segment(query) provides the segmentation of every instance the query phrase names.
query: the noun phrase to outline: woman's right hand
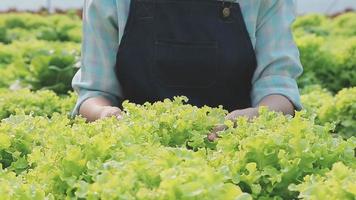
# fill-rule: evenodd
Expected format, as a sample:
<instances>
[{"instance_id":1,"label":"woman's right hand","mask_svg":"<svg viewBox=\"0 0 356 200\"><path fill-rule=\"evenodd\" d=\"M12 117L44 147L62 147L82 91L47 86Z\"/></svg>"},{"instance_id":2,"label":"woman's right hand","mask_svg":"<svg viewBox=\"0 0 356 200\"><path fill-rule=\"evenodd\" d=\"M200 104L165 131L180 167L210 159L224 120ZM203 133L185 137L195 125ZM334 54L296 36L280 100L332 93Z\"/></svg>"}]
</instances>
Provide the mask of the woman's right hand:
<instances>
[{"instance_id":1,"label":"woman's right hand","mask_svg":"<svg viewBox=\"0 0 356 200\"><path fill-rule=\"evenodd\" d=\"M100 96L96 97L94 97L90 98L83 102L83 103L80 107L79 114L80 114L85 118L86 118L88 122L93 122L99 119L115 116L119 119L123 118L122 117L122 112L119 107L113 106L112 102L105 98Z\"/></svg>"},{"instance_id":2,"label":"woman's right hand","mask_svg":"<svg viewBox=\"0 0 356 200\"><path fill-rule=\"evenodd\" d=\"M99 113L99 119L102 119L114 116L118 118L116 119L122 119L122 110L121 112L120 108L112 106L102 106Z\"/></svg>"}]
</instances>

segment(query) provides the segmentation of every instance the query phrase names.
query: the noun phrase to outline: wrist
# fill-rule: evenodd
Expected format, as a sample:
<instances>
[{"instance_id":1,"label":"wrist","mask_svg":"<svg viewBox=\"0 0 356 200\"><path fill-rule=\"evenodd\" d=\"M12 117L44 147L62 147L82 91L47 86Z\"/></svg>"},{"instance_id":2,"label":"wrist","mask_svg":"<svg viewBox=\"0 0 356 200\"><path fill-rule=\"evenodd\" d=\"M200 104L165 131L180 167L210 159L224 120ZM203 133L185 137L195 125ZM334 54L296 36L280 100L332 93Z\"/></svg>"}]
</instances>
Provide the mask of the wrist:
<instances>
[{"instance_id":1,"label":"wrist","mask_svg":"<svg viewBox=\"0 0 356 200\"><path fill-rule=\"evenodd\" d=\"M256 116L256 118L259 114L259 107L250 107L252 108L248 108L248 110L251 114L251 116Z\"/></svg>"}]
</instances>

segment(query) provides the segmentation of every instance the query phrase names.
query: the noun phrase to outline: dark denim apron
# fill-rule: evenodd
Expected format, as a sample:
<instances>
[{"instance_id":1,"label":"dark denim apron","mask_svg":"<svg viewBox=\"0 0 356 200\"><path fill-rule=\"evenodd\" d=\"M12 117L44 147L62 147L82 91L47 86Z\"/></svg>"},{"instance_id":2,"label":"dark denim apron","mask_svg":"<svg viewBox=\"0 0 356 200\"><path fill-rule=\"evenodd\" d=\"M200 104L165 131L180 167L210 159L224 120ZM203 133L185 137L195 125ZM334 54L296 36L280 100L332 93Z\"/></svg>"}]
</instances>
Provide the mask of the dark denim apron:
<instances>
[{"instance_id":1,"label":"dark denim apron","mask_svg":"<svg viewBox=\"0 0 356 200\"><path fill-rule=\"evenodd\" d=\"M256 57L242 14L239 4L235 3L213 0L131 0L130 12L122 40L117 54L116 73L123 90L123 100L129 100L135 103L153 102L181 95L189 97L189 103L200 107L204 105L215 107L221 105L229 111L245 108L251 106L250 94L252 85L251 80L256 67Z\"/></svg>"}]
</instances>

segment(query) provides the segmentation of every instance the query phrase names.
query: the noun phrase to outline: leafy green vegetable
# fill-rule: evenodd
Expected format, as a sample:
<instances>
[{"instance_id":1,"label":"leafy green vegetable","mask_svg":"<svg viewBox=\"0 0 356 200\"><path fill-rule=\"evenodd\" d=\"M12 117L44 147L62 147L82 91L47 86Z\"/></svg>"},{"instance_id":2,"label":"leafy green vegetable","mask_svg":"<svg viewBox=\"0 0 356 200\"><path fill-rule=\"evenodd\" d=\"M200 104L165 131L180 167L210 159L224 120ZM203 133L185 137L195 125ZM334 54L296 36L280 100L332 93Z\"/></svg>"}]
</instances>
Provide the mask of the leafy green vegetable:
<instances>
[{"instance_id":1,"label":"leafy green vegetable","mask_svg":"<svg viewBox=\"0 0 356 200\"><path fill-rule=\"evenodd\" d=\"M356 13L347 13L332 19L322 15L308 15L300 17L297 19L293 26L293 30L296 42L299 48L301 56L301 61L304 67L304 73L299 80L299 86L304 87L314 84L318 84L327 89L335 93L346 87L355 87L356 85L356 32L354 27L356 27Z\"/></svg>"},{"instance_id":2,"label":"leafy green vegetable","mask_svg":"<svg viewBox=\"0 0 356 200\"><path fill-rule=\"evenodd\" d=\"M222 172L226 174L226 179L240 186L243 191L251 193L255 199L268 199L272 198L291 199L295 198L297 194L288 190L289 185L297 182L305 176L309 174L319 174L324 172L332 166L335 162L342 161L352 167L356 167L356 161L354 154L355 143L353 139L345 141L341 137L335 138L330 134L331 126L327 125L323 126L315 125L312 118L305 117L305 113L297 113L294 118L285 117L279 114L267 112L266 110L260 110L260 117L256 118L252 123L243 118L239 119L237 123L237 128L233 128L225 131L221 134L222 138L218 141L217 150L210 152L210 160L211 164Z\"/></svg>"},{"instance_id":3,"label":"leafy green vegetable","mask_svg":"<svg viewBox=\"0 0 356 200\"><path fill-rule=\"evenodd\" d=\"M29 114L37 116L52 116L54 112L60 113L65 115L70 113L75 103L77 97L71 92L70 96L62 97L57 96L54 92L50 91L43 90L35 92L32 92L27 89L13 91L5 89L0 89L0 120L16 114Z\"/></svg>"},{"instance_id":4,"label":"leafy green vegetable","mask_svg":"<svg viewBox=\"0 0 356 200\"><path fill-rule=\"evenodd\" d=\"M316 119L319 124L331 123L335 125L335 129L334 132L341 135L345 138L356 137L356 87L350 88L346 88L338 92L334 97L327 91L317 87L312 87L309 92L307 89L305 94L302 96L302 100L305 107L309 112L309 113L316 114Z\"/></svg>"},{"instance_id":5,"label":"leafy green vegetable","mask_svg":"<svg viewBox=\"0 0 356 200\"><path fill-rule=\"evenodd\" d=\"M356 170L345 166L343 163L339 162L334 164L331 171L327 172L325 176L319 175L310 175L306 176L301 184L297 185L291 185L289 189L300 192L299 198L310 200L315 199L338 199L351 200L355 199L356 195Z\"/></svg>"},{"instance_id":6,"label":"leafy green vegetable","mask_svg":"<svg viewBox=\"0 0 356 200\"><path fill-rule=\"evenodd\" d=\"M51 118L18 114L3 120L0 124L0 162L5 171L14 173L24 181L17 184L32 185L34 190L48 198L62 199L69 198L96 199L250 199L290 199L297 198L298 192L288 189L289 185L296 184L306 176L311 174L324 175L334 163L341 161L351 168L356 168L356 159L354 155L356 143L353 137L346 141L340 137L333 137L330 133L331 126L315 125L312 119L303 113L298 113L295 119L261 109L259 117L250 122L244 118L239 118L236 129L231 124L227 130L220 132L221 138L214 142L206 141L207 133L218 123L225 123L224 116L226 112L220 108L199 108L184 103L186 98L178 97L173 100L167 100L150 104L138 105L127 102L124 103L124 117L119 122L115 117L90 123L79 117L72 120L63 115L54 114ZM2 182L17 180L11 178ZM10 190L17 190L10 186Z\"/></svg>"}]
</instances>

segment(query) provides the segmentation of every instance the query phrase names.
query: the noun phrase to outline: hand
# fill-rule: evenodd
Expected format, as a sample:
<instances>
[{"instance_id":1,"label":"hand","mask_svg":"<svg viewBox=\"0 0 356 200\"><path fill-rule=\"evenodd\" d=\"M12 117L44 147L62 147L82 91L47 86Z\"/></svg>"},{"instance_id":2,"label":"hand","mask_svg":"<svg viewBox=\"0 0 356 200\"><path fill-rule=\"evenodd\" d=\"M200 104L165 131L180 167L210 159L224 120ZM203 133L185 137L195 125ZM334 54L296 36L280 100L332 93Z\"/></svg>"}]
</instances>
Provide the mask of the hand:
<instances>
[{"instance_id":1,"label":"hand","mask_svg":"<svg viewBox=\"0 0 356 200\"><path fill-rule=\"evenodd\" d=\"M99 115L99 119L103 119L109 117L116 116L118 120L119 119L122 119L122 112L118 107L108 106L102 106L100 109Z\"/></svg>"},{"instance_id":2,"label":"hand","mask_svg":"<svg viewBox=\"0 0 356 200\"><path fill-rule=\"evenodd\" d=\"M228 114L225 118L226 120L230 120L236 123L236 119L241 116L245 116L246 117L250 120L258 116L258 108L248 108L246 109L236 110ZM215 127L209 135L208 133L208 137L207 137L209 141L213 141L219 138L218 132L225 130L228 127L225 125L219 125Z\"/></svg>"},{"instance_id":3,"label":"hand","mask_svg":"<svg viewBox=\"0 0 356 200\"><path fill-rule=\"evenodd\" d=\"M245 108L247 109L236 110L230 113L226 116L226 119L229 120L233 121L235 123L237 118L242 116L246 117L250 120L254 119L253 118L258 116L258 108Z\"/></svg>"},{"instance_id":4,"label":"hand","mask_svg":"<svg viewBox=\"0 0 356 200\"><path fill-rule=\"evenodd\" d=\"M219 138L218 132L225 130L228 127L225 125L219 125L215 127L211 132L211 133L208 134L207 139L212 142Z\"/></svg>"}]
</instances>

